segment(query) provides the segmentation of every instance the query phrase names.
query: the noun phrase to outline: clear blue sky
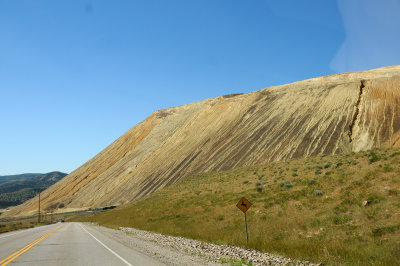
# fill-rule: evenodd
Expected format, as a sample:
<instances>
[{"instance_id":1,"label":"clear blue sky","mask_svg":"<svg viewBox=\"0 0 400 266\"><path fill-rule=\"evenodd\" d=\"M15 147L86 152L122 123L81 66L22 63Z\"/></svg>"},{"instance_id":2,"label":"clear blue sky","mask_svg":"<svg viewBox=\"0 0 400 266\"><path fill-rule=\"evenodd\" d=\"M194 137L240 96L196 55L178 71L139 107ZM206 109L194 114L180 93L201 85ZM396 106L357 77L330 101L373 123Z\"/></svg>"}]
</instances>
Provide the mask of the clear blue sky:
<instances>
[{"instance_id":1,"label":"clear blue sky","mask_svg":"<svg viewBox=\"0 0 400 266\"><path fill-rule=\"evenodd\" d=\"M249 92L264 88L337 72L361 70L400 63L400 28L400 1L396 0L303 0L250 0L204 0L82 1L0 0L0 175L34 172L47 172L55 170L71 172L91 158L129 129L156 110L230 93Z\"/></svg>"}]
</instances>

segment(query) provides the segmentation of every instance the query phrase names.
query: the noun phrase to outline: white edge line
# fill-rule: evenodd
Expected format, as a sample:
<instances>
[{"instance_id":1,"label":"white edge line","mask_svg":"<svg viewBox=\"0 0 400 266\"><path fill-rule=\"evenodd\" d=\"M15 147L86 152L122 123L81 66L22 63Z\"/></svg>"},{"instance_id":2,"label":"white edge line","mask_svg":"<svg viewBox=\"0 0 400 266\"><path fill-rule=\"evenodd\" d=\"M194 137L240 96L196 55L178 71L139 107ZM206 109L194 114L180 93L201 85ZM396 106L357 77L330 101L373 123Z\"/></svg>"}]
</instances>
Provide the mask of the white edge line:
<instances>
[{"instance_id":1,"label":"white edge line","mask_svg":"<svg viewBox=\"0 0 400 266\"><path fill-rule=\"evenodd\" d=\"M80 227L85 231L97 241L104 247L113 254L126 264L130 266L134 266L131 264L123 258L120 256L118 254L108 247L93 235L88 231L79 223Z\"/></svg>"}]
</instances>

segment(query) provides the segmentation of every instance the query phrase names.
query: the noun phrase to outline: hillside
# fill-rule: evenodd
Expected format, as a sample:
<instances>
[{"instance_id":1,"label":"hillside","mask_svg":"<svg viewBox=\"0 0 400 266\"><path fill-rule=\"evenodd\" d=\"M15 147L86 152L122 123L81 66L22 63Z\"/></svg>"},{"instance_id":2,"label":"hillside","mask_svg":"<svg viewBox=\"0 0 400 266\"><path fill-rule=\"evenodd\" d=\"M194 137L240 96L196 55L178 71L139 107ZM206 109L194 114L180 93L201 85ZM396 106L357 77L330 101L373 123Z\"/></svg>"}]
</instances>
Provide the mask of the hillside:
<instances>
[{"instance_id":1,"label":"hillside","mask_svg":"<svg viewBox=\"0 0 400 266\"><path fill-rule=\"evenodd\" d=\"M0 184L0 208L5 208L18 205L35 196L40 192L44 190L57 182L67 175L67 174L59 172L52 172L45 174L39 174L33 177L28 174L28 178L17 178L11 181ZM23 175L18 176L27 176L27 174Z\"/></svg>"},{"instance_id":2,"label":"hillside","mask_svg":"<svg viewBox=\"0 0 400 266\"><path fill-rule=\"evenodd\" d=\"M400 147L400 66L392 66L373 70L331 75L264 89L251 93L239 95L227 95L155 112L143 121L129 130L112 144L86 163L43 193L42 202L45 208L51 208L62 204L69 210L118 205L140 198L194 174L228 169L321 154L335 154L381 147ZM36 208L36 200L32 200L10 210L7 215L29 215L34 213Z\"/></svg>"},{"instance_id":3,"label":"hillside","mask_svg":"<svg viewBox=\"0 0 400 266\"><path fill-rule=\"evenodd\" d=\"M181 236L221 244L240 246L284 255L327 265L400 265L400 149L381 149L370 151L337 155L309 157L234 169L226 171L198 174L139 200L85 220L117 228L122 227L132 227L170 235ZM249 243L246 243L244 228L243 213L235 205L244 196L253 204L247 212Z\"/></svg>"},{"instance_id":4,"label":"hillside","mask_svg":"<svg viewBox=\"0 0 400 266\"><path fill-rule=\"evenodd\" d=\"M42 174L38 173L25 173L27 174L14 175L10 175L0 176L0 184L11 181L13 181L25 179L29 179L35 177Z\"/></svg>"}]
</instances>

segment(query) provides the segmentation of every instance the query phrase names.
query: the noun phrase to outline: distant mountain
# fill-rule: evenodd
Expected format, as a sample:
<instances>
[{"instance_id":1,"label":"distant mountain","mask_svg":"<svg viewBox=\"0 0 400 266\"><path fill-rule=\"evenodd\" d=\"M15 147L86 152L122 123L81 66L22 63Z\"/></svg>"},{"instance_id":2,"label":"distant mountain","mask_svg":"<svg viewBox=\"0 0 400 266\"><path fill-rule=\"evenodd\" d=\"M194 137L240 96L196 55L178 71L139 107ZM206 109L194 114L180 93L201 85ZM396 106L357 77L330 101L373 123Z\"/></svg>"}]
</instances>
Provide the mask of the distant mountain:
<instances>
[{"instance_id":1,"label":"distant mountain","mask_svg":"<svg viewBox=\"0 0 400 266\"><path fill-rule=\"evenodd\" d=\"M25 179L30 179L43 174L39 173L24 173L26 174L14 175L10 175L0 176L0 184L11 181L13 181Z\"/></svg>"},{"instance_id":2,"label":"distant mountain","mask_svg":"<svg viewBox=\"0 0 400 266\"><path fill-rule=\"evenodd\" d=\"M68 174L57 172L51 172L46 174L28 174L9 176L4 176L12 181L0 183L0 208L4 208L18 205L35 196L40 192L44 190L58 181Z\"/></svg>"}]
</instances>

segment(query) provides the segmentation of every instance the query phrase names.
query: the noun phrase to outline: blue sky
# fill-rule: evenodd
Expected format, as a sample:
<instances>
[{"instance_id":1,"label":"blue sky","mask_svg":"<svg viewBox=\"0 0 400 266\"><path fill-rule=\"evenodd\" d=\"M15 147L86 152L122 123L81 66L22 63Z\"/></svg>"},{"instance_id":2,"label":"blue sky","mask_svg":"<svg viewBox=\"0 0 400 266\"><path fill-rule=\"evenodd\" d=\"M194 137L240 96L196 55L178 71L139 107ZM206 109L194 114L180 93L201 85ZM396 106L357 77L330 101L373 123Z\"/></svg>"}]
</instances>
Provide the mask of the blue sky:
<instances>
[{"instance_id":1,"label":"blue sky","mask_svg":"<svg viewBox=\"0 0 400 266\"><path fill-rule=\"evenodd\" d=\"M249 92L267 87L338 72L361 70L400 63L399 11L400 1L396 0L325 0L282 0L278 1L256 0L212 0L80 1L0 0L0 175L34 172L47 172L55 170L71 172L91 158L129 129L156 110L230 93Z\"/></svg>"}]
</instances>

